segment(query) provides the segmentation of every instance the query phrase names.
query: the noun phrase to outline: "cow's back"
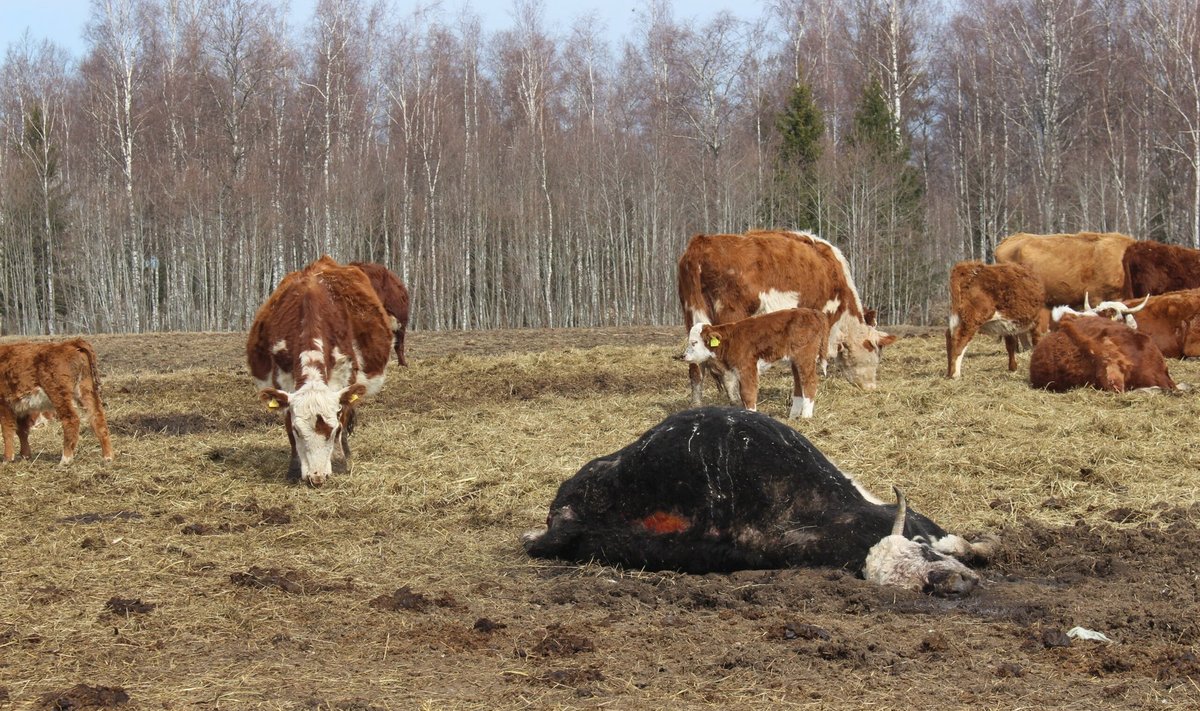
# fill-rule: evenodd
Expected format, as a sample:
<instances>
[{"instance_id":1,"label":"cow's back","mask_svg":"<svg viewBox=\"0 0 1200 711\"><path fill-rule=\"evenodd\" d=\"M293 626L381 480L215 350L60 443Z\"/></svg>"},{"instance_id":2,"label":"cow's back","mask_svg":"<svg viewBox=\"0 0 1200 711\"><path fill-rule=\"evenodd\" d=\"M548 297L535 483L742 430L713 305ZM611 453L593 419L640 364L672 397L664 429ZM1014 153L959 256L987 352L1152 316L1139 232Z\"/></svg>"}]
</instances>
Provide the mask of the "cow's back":
<instances>
[{"instance_id":1,"label":"cow's back","mask_svg":"<svg viewBox=\"0 0 1200 711\"><path fill-rule=\"evenodd\" d=\"M745 234L698 234L691 239L679 263L679 294L686 325L691 326L701 313L711 323L726 323L761 313L797 306L818 309L831 315L831 321L845 311L862 321L862 306L844 261L829 243L806 234L770 231L758 231Z\"/></svg>"},{"instance_id":2,"label":"cow's back","mask_svg":"<svg viewBox=\"0 0 1200 711\"><path fill-rule=\"evenodd\" d=\"M1125 250L1135 242L1134 238L1118 233L1081 232L1074 234L1040 234L1018 233L1008 237L995 247L994 256L998 263L1018 263L1027 265L1044 286L1047 305L1067 304L1077 306L1082 304L1085 294L1094 301L1120 298L1124 290L1124 269L1122 260Z\"/></svg>"},{"instance_id":3,"label":"cow's back","mask_svg":"<svg viewBox=\"0 0 1200 711\"><path fill-rule=\"evenodd\" d=\"M336 348L350 365L349 372L335 368L330 374L331 386L343 387L353 381L358 370L373 379L384 372L390 352L392 339L387 315L367 275L359 269L342 265L325 255L302 270L288 274L259 310L251 327L247 342L247 358L251 374L258 381L278 386L276 374L283 373L299 377L295 366L299 352L311 348L317 338L330 353ZM332 380L338 376L344 376L347 381Z\"/></svg>"},{"instance_id":4,"label":"cow's back","mask_svg":"<svg viewBox=\"0 0 1200 711\"><path fill-rule=\"evenodd\" d=\"M1129 246L1123 256L1124 298L1135 298L1200 287L1200 251L1184 247L1151 241L1139 241Z\"/></svg>"}]
</instances>

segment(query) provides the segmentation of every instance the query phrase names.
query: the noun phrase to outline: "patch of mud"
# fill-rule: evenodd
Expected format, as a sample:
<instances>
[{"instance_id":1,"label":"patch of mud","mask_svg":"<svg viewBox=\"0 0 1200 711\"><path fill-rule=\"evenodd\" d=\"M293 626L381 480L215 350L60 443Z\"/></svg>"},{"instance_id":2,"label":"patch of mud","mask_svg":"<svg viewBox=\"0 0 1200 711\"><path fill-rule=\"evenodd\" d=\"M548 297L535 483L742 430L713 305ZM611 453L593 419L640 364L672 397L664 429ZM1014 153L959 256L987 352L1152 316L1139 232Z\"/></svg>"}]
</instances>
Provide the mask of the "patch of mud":
<instances>
[{"instance_id":1,"label":"patch of mud","mask_svg":"<svg viewBox=\"0 0 1200 711\"><path fill-rule=\"evenodd\" d=\"M514 652L517 657L525 658L530 656L545 657L561 657L594 651L594 644L589 638L571 631L564 625L557 623L552 623L539 633L531 643L529 647L518 647Z\"/></svg>"},{"instance_id":2,"label":"patch of mud","mask_svg":"<svg viewBox=\"0 0 1200 711\"><path fill-rule=\"evenodd\" d=\"M423 613L434 607L447 608L455 608L460 606L453 596L448 593L443 593L435 598L431 598L420 592L414 591L408 586L403 586L390 594L378 596L370 601L369 605L373 608L385 611L394 612L405 611Z\"/></svg>"},{"instance_id":3,"label":"patch of mud","mask_svg":"<svg viewBox=\"0 0 1200 711\"><path fill-rule=\"evenodd\" d=\"M144 602L140 599L128 599L115 596L109 599L105 605L105 612L116 616L127 617L133 615L148 614L158 607L156 603Z\"/></svg>"},{"instance_id":4,"label":"patch of mud","mask_svg":"<svg viewBox=\"0 0 1200 711\"><path fill-rule=\"evenodd\" d=\"M316 580L306 572L292 569L251 567L247 571L231 573L230 579L233 584L243 587L263 589L278 589L290 594L310 594L352 590L354 585L349 581L333 583Z\"/></svg>"},{"instance_id":5,"label":"patch of mud","mask_svg":"<svg viewBox=\"0 0 1200 711\"><path fill-rule=\"evenodd\" d=\"M60 523L73 523L88 524L121 520L137 520L143 518L142 514L136 511L120 510L120 511L105 513L88 513L72 515L59 518L55 520Z\"/></svg>"},{"instance_id":6,"label":"patch of mud","mask_svg":"<svg viewBox=\"0 0 1200 711\"><path fill-rule=\"evenodd\" d=\"M37 708L52 711L69 711L112 708L129 703L130 697L122 687L92 686L80 683L65 691L53 692L42 697Z\"/></svg>"}]
</instances>

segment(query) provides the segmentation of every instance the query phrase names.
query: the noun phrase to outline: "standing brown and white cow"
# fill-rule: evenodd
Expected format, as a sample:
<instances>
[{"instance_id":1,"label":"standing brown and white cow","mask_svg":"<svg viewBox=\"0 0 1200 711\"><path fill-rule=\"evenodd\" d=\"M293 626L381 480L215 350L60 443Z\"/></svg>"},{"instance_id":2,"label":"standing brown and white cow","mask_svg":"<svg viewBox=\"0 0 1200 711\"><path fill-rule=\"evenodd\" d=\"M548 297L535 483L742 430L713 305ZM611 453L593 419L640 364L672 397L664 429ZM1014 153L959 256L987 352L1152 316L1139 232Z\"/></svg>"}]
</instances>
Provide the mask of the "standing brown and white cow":
<instances>
[{"instance_id":1,"label":"standing brown and white cow","mask_svg":"<svg viewBox=\"0 0 1200 711\"><path fill-rule=\"evenodd\" d=\"M962 360L968 345L976 333L1003 336L1008 354L1008 371L1017 370L1016 354L1019 334L1028 334L1035 347L1041 335L1045 297L1043 286L1029 268L1019 264L987 265L978 261L965 261L954 265L950 277L951 311L946 335L949 378L959 378Z\"/></svg>"},{"instance_id":2,"label":"standing brown and white cow","mask_svg":"<svg viewBox=\"0 0 1200 711\"><path fill-rule=\"evenodd\" d=\"M686 327L690 332L695 324L722 324L769 312L798 307L812 308L827 314L830 326L826 358L840 366L849 381L866 389L874 389L881 348L894 342L895 337L880 331L866 322L863 308L843 254L829 242L807 233L775 231L754 231L744 234L699 234L692 237L678 264L678 291ZM689 364L693 406L702 400L702 373L699 365ZM722 382L732 402L738 403L736 385L727 375Z\"/></svg>"},{"instance_id":3,"label":"standing brown and white cow","mask_svg":"<svg viewBox=\"0 0 1200 711\"><path fill-rule=\"evenodd\" d=\"M105 416L101 402L95 352L86 340L77 338L59 343L19 343L0 346L0 426L2 430L4 461L11 462L14 458L13 433L19 438L20 455L26 459L32 456L28 439L30 430L51 412L62 422L64 440L61 465L72 462L78 442L81 420L78 407L85 412L100 443L102 456L105 461L111 461L114 456Z\"/></svg>"},{"instance_id":4,"label":"standing brown and white cow","mask_svg":"<svg viewBox=\"0 0 1200 711\"><path fill-rule=\"evenodd\" d=\"M292 448L288 476L320 487L334 471L348 471L350 455L347 438L356 399L365 394L375 394L381 389L392 344L392 333L387 314L366 274L358 268L341 265L326 255L302 270L287 275L257 313L247 340L247 355L250 373L261 390L260 397L270 408L286 407L286 428Z\"/></svg>"},{"instance_id":5,"label":"standing brown and white cow","mask_svg":"<svg viewBox=\"0 0 1200 711\"><path fill-rule=\"evenodd\" d=\"M722 375L732 372L742 406L756 411L759 373L774 363L784 359L790 360L794 381L792 406L789 417L811 418L818 385L818 363L824 361L828 348L828 319L825 314L813 309L798 308L772 312L717 326L700 323L692 325L683 359L690 364L709 365Z\"/></svg>"},{"instance_id":6,"label":"standing brown and white cow","mask_svg":"<svg viewBox=\"0 0 1200 711\"><path fill-rule=\"evenodd\" d=\"M396 275L381 264L365 262L351 262L350 266L356 267L366 274L389 317L389 322L394 336L393 342L398 364L407 365L404 349L406 331L409 319L410 300L408 290L400 279Z\"/></svg>"},{"instance_id":7,"label":"standing brown and white cow","mask_svg":"<svg viewBox=\"0 0 1200 711\"><path fill-rule=\"evenodd\" d=\"M1134 238L1118 233L1081 232L1073 234L1050 234L1046 235L1019 233L1009 236L996 246L994 253L996 262L1025 264L1043 284L1047 306L1064 305L1081 306L1086 293L1094 300L1106 300L1119 298L1123 292L1125 279L1122 258L1127 248L1135 242Z\"/></svg>"}]
</instances>

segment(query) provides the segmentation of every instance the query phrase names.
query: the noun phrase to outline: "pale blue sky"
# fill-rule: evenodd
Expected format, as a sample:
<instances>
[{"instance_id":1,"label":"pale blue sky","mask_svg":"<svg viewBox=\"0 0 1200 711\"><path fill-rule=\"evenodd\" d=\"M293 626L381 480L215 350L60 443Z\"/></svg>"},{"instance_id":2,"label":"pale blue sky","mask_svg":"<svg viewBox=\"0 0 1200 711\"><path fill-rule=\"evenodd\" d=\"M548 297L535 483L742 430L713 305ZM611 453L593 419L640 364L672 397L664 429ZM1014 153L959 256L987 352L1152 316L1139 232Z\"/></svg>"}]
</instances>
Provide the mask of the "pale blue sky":
<instances>
[{"instance_id":1,"label":"pale blue sky","mask_svg":"<svg viewBox=\"0 0 1200 711\"><path fill-rule=\"evenodd\" d=\"M77 58L83 50L83 29L90 15L91 0L0 0L0 54L7 50L9 44L19 40L27 27L35 43L47 38L60 45ZM546 0L544 6L547 25L552 32L565 32L575 18L594 10L598 18L607 28L610 41L628 35L637 22L638 15L646 10L648 0ZM763 0L677 0L673 5L675 17L680 20L706 21L725 9L744 19L757 19L763 11ZM509 0L448 0L441 5L450 14L455 14L465 3L483 18L485 28L489 33L512 25L513 2ZM292 11L290 21L294 29L302 29L307 23L316 0L291 0ZM401 13L410 12L418 3L411 0L390 0Z\"/></svg>"}]
</instances>

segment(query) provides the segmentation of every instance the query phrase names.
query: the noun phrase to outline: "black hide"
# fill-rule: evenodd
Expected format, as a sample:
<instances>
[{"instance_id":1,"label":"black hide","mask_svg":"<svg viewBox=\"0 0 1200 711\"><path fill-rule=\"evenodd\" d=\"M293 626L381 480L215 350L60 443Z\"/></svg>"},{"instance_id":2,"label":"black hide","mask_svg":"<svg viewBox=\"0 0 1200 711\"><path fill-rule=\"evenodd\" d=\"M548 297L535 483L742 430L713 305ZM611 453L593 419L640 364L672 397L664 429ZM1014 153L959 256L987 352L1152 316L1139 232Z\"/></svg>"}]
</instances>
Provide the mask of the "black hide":
<instances>
[{"instance_id":1,"label":"black hide","mask_svg":"<svg viewBox=\"0 0 1200 711\"><path fill-rule=\"evenodd\" d=\"M867 502L854 485L799 432L767 416L741 409L708 407L681 412L666 419L625 448L592 461L561 486L551 506L546 534L525 539L529 555L580 561L592 560L638 568L669 569L695 573L797 566L835 566L860 571L870 548L890 533L897 506ZM947 533L929 519L909 509L904 535L940 538Z\"/></svg>"}]
</instances>

